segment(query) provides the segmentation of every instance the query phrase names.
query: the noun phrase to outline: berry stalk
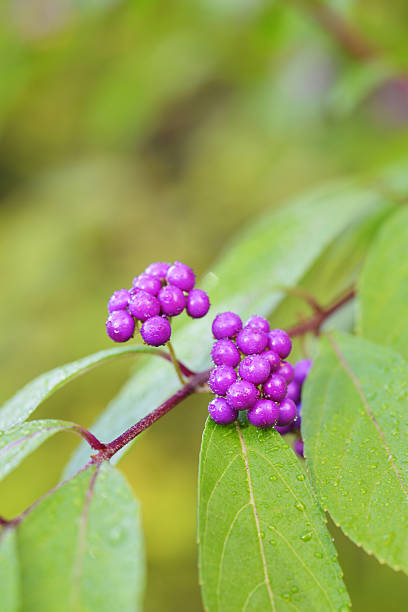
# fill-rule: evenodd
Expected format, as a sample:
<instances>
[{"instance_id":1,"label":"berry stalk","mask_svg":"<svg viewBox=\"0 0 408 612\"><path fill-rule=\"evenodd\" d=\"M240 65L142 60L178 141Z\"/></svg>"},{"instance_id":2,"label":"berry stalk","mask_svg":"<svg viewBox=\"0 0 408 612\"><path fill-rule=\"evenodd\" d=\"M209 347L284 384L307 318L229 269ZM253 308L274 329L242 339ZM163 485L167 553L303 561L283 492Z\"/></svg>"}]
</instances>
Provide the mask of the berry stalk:
<instances>
[{"instance_id":1,"label":"berry stalk","mask_svg":"<svg viewBox=\"0 0 408 612\"><path fill-rule=\"evenodd\" d=\"M179 362L177 358L173 347L171 341L168 341L167 344L169 351L172 363L173 363L176 373L182 385L184 385L185 381L181 370Z\"/></svg>"}]
</instances>

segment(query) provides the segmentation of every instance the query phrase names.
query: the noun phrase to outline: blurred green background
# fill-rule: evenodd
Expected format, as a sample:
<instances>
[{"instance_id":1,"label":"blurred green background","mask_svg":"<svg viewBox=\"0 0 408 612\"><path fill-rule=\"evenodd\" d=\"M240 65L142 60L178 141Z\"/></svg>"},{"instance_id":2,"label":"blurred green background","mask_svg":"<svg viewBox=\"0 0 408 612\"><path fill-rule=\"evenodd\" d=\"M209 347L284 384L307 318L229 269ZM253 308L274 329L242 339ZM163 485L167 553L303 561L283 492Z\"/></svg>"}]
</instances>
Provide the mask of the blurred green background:
<instances>
[{"instance_id":1,"label":"blurred green background","mask_svg":"<svg viewBox=\"0 0 408 612\"><path fill-rule=\"evenodd\" d=\"M0 251L2 282L0 356L2 370L0 400L6 400L16 389L43 371L110 345L104 331L107 297L117 288L125 286L152 261L181 259L203 274L233 234L266 208L281 206L288 197L334 177L359 174L374 176L376 169L407 154L408 130L408 4L403 0L264 1L260 0L139 0L4 0L0 9ZM148 566L146 612L202 610L196 571L195 517L197 464L201 432L206 413L206 396L190 399L140 438L121 465L142 503ZM365 555L333 528L355 611L407 610L408 580ZM78 439L66 433L48 442L0 485L1 514L11 517L55 484ZM58 393L35 416L63 417L89 426L126 380L136 360L129 358L94 371Z\"/></svg>"}]
</instances>

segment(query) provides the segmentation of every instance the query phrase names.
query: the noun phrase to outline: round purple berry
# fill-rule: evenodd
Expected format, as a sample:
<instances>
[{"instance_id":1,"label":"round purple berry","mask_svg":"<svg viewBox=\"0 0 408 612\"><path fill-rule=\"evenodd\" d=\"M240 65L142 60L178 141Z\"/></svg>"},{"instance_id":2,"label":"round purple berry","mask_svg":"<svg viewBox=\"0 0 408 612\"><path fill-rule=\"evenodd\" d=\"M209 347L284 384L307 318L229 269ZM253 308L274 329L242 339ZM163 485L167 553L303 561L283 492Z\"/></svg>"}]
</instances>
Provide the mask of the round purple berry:
<instances>
[{"instance_id":1,"label":"round purple berry","mask_svg":"<svg viewBox=\"0 0 408 612\"><path fill-rule=\"evenodd\" d=\"M245 325L245 327L248 327L256 329L265 333L268 333L270 330L270 325L268 321L263 317L256 315L252 315L248 320Z\"/></svg>"},{"instance_id":2,"label":"round purple berry","mask_svg":"<svg viewBox=\"0 0 408 612\"><path fill-rule=\"evenodd\" d=\"M269 334L269 346L272 350L276 351L281 358L284 359L290 354L292 347L292 343L290 338L287 333L283 330L279 329L273 329Z\"/></svg>"},{"instance_id":3,"label":"round purple berry","mask_svg":"<svg viewBox=\"0 0 408 612\"><path fill-rule=\"evenodd\" d=\"M207 293L202 290L198 289L193 289L188 293L187 300L187 314L193 318L200 318L206 315L210 307L210 302Z\"/></svg>"},{"instance_id":4,"label":"round purple berry","mask_svg":"<svg viewBox=\"0 0 408 612\"><path fill-rule=\"evenodd\" d=\"M272 374L264 384L263 389L264 394L267 398L272 400L278 402L282 401L286 394L287 387L286 382L284 378L278 374Z\"/></svg>"},{"instance_id":5,"label":"round purple berry","mask_svg":"<svg viewBox=\"0 0 408 612\"><path fill-rule=\"evenodd\" d=\"M292 429L295 430L300 431L301 427L301 408L302 406L300 402L297 406L297 415L295 419L292 424Z\"/></svg>"},{"instance_id":6,"label":"round purple berry","mask_svg":"<svg viewBox=\"0 0 408 612\"><path fill-rule=\"evenodd\" d=\"M116 342L126 342L134 335L135 323L133 317L127 312L123 310L119 310L111 313L106 322L106 329L110 338Z\"/></svg>"},{"instance_id":7,"label":"round purple berry","mask_svg":"<svg viewBox=\"0 0 408 612\"><path fill-rule=\"evenodd\" d=\"M146 268L145 273L150 274L148 275L161 279L159 280L164 280L171 265L170 263L164 262L153 262Z\"/></svg>"},{"instance_id":8,"label":"round purple berry","mask_svg":"<svg viewBox=\"0 0 408 612\"><path fill-rule=\"evenodd\" d=\"M209 385L214 394L224 396L229 388L237 379L237 375L235 371L232 367L225 365L220 365L213 369L210 375L209 380Z\"/></svg>"},{"instance_id":9,"label":"round purple berry","mask_svg":"<svg viewBox=\"0 0 408 612\"><path fill-rule=\"evenodd\" d=\"M195 274L193 270L188 266L180 262L176 261L169 269L167 272L166 279L169 284L177 287L183 291L189 291L193 289L195 282Z\"/></svg>"},{"instance_id":10,"label":"round purple berry","mask_svg":"<svg viewBox=\"0 0 408 612\"><path fill-rule=\"evenodd\" d=\"M301 385L302 385L307 376L308 375L313 363L310 359L306 359L299 361L295 364L294 369L294 380Z\"/></svg>"},{"instance_id":11,"label":"round purple berry","mask_svg":"<svg viewBox=\"0 0 408 612\"><path fill-rule=\"evenodd\" d=\"M209 403L208 409L211 419L216 423L225 425L234 422L237 418L238 413L225 399L220 397L216 397Z\"/></svg>"},{"instance_id":12,"label":"round purple berry","mask_svg":"<svg viewBox=\"0 0 408 612\"><path fill-rule=\"evenodd\" d=\"M226 339L215 341L211 354L213 362L217 365L227 365L232 367L236 367L240 361L240 354L235 344L232 340Z\"/></svg>"},{"instance_id":13,"label":"round purple berry","mask_svg":"<svg viewBox=\"0 0 408 612\"><path fill-rule=\"evenodd\" d=\"M159 346L163 345L169 341L171 336L171 327L169 322L166 318L159 316L155 316L146 320L141 327L140 332L145 343L152 346Z\"/></svg>"},{"instance_id":14,"label":"round purple berry","mask_svg":"<svg viewBox=\"0 0 408 612\"><path fill-rule=\"evenodd\" d=\"M246 380L256 385L263 383L267 380L270 374L270 366L268 361L261 355L254 354L248 356L242 360L239 366L239 373L242 379Z\"/></svg>"},{"instance_id":15,"label":"round purple berry","mask_svg":"<svg viewBox=\"0 0 408 612\"><path fill-rule=\"evenodd\" d=\"M280 365L281 362L280 357L275 351L268 349L270 350L267 350L262 353L262 357L263 357L268 360L269 364L270 364L271 372L275 372L279 369Z\"/></svg>"},{"instance_id":16,"label":"round purple berry","mask_svg":"<svg viewBox=\"0 0 408 612\"><path fill-rule=\"evenodd\" d=\"M284 426L289 425L293 422L297 415L296 404L292 400L288 399L284 399L279 406L279 415L278 426Z\"/></svg>"},{"instance_id":17,"label":"round purple berry","mask_svg":"<svg viewBox=\"0 0 408 612\"><path fill-rule=\"evenodd\" d=\"M299 457L304 458L304 444L302 440L300 439L295 439L293 443L293 448L295 452Z\"/></svg>"},{"instance_id":18,"label":"round purple berry","mask_svg":"<svg viewBox=\"0 0 408 612\"><path fill-rule=\"evenodd\" d=\"M134 278L132 284L135 289L140 289L156 297L161 288L161 283L159 278L150 275L145 273L143 273L138 276Z\"/></svg>"},{"instance_id":19,"label":"round purple berry","mask_svg":"<svg viewBox=\"0 0 408 612\"><path fill-rule=\"evenodd\" d=\"M158 295L158 299L161 307L161 311L168 316L175 316L180 314L184 309L186 305L186 299L181 289L175 286L169 285L163 287L160 291Z\"/></svg>"},{"instance_id":20,"label":"round purple berry","mask_svg":"<svg viewBox=\"0 0 408 612\"><path fill-rule=\"evenodd\" d=\"M246 327L240 331L236 339L238 348L242 351L241 352L247 355L253 354L257 354L261 353L265 349L267 345L268 339L267 335L263 332L253 328Z\"/></svg>"},{"instance_id":21,"label":"round purple berry","mask_svg":"<svg viewBox=\"0 0 408 612\"><path fill-rule=\"evenodd\" d=\"M253 406L253 405L259 396L259 390L251 383L244 380L238 380L231 385L228 390L226 396L229 403L233 408L240 410L247 409Z\"/></svg>"},{"instance_id":22,"label":"round purple berry","mask_svg":"<svg viewBox=\"0 0 408 612\"><path fill-rule=\"evenodd\" d=\"M292 431L292 425L282 426L275 425L275 428L277 432L281 435L284 435Z\"/></svg>"},{"instance_id":23,"label":"round purple berry","mask_svg":"<svg viewBox=\"0 0 408 612\"><path fill-rule=\"evenodd\" d=\"M277 422L279 415L279 407L275 402L265 399L258 399L248 413L248 419L251 424L257 427L264 428L268 428L274 426Z\"/></svg>"},{"instance_id":24,"label":"round purple berry","mask_svg":"<svg viewBox=\"0 0 408 612\"><path fill-rule=\"evenodd\" d=\"M287 386L286 398L293 400L296 404L300 399L301 392L301 388L300 386L297 382L293 380Z\"/></svg>"},{"instance_id":25,"label":"round purple berry","mask_svg":"<svg viewBox=\"0 0 408 612\"><path fill-rule=\"evenodd\" d=\"M133 316L141 321L145 321L153 316L157 316L160 312L160 305L158 299L145 291L139 289L131 298L129 305L129 311Z\"/></svg>"},{"instance_id":26,"label":"round purple berry","mask_svg":"<svg viewBox=\"0 0 408 612\"><path fill-rule=\"evenodd\" d=\"M285 379L287 383L289 383L293 380L294 374L294 369L291 363L290 363L286 361L282 361L277 372L280 375Z\"/></svg>"},{"instance_id":27,"label":"round purple berry","mask_svg":"<svg viewBox=\"0 0 408 612\"><path fill-rule=\"evenodd\" d=\"M214 320L212 324L212 333L216 339L230 338L234 338L237 334L242 328L242 322L239 316L232 312L225 312L217 315Z\"/></svg>"},{"instance_id":28,"label":"round purple berry","mask_svg":"<svg viewBox=\"0 0 408 612\"><path fill-rule=\"evenodd\" d=\"M126 310L128 306L129 302L131 296L127 290L123 288L114 292L110 298L108 302L108 311L111 312L122 310Z\"/></svg>"}]
</instances>

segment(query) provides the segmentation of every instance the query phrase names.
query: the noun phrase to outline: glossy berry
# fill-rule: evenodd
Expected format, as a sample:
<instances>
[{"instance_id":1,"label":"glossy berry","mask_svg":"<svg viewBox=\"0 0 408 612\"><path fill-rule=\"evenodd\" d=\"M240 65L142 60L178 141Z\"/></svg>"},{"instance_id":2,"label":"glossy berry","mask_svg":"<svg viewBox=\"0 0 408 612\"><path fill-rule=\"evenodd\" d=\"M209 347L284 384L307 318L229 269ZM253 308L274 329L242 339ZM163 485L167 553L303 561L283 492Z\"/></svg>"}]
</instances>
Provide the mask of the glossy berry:
<instances>
[{"instance_id":1,"label":"glossy berry","mask_svg":"<svg viewBox=\"0 0 408 612\"><path fill-rule=\"evenodd\" d=\"M250 327L256 329L265 333L268 333L270 330L270 325L268 321L264 318L260 316L256 315L252 315L248 320L245 325L245 327Z\"/></svg>"},{"instance_id":2,"label":"glossy berry","mask_svg":"<svg viewBox=\"0 0 408 612\"><path fill-rule=\"evenodd\" d=\"M248 419L251 424L257 427L264 428L268 428L274 426L277 422L279 415L279 407L275 402L265 399L258 399L248 413Z\"/></svg>"},{"instance_id":3,"label":"glossy berry","mask_svg":"<svg viewBox=\"0 0 408 612\"><path fill-rule=\"evenodd\" d=\"M141 327L140 332L142 337L146 344L153 346L160 346L168 342L171 336L171 327L169 322L166 318L159 316L155 316L146 320Z\"/></svg>"},{"instance_id":4,"label":"glossy berry","mask_svg":"<svg viewBox=\"0 0 408 612\"><path fill-rule=\"evenodd\" d=\"M143 290L138 290L131 298L129 305L129 311L133 316L141 321L145 321L153 316L157 316L160 312L160 306L159 302L156 297L155 297Z\"/></svg>"},{"instance_id":5,"label":"glossy berry","mask_svg":"<svg viewBox=\"0 0 408 612\"><path fill-rule=\"evenodd\" d=\"M133 317L124 310L119 310L111 313L106 322L106 329L110 338L116 342L126 342L134 335L135 323Z\"/></svg>"},{"instance_id":6,"label":"glossy berry","mask_svg":"<svg viewBox=\"0 0 408 612\"><path fill-rule=\"evenodd\" d=\"M296 404L292 400L288 399L284 399L279 406L279 415L278 426L284 426L289 425L296 419L297 413Z\"/></svg>"},{"instance_id":7,"label":"glossy berry","mask_svg":"<svg viewBox=\"0 0 408 612\"><path fill-rule=\"evenodd\" d=\"M267 335L263 332L253 328L245 327L238 334L236 339L237 345L241 352L247 355L258 353L260 353L266 348L268 341Z\"/></svg>"},{"instance_id":8,"label":"glossy berry","mask_svg":"<svg viewBox=\"0 0 408 612\"><path fill-rule=\"evenodd\" d=\"M301 392L301 388L299 384L297 382L293 380L287 386L286 398L292 400L296 403L300 400Z\"/></svg>"},{"instance_id":9,"label":"glossy berry","mask_svg":"<svg viewBox=\"0 0 408 612\"><path fill-rule=\"evenodd\" d=\"M293 380L294 374L294 369L291 363L290 363L286 361L282 361L277 372L280 375L285 379L287 383L289 383Z\"/></svg>"},{"instance_id":10,"label":"glossy berry","mask_svg":"<svg viewBox=\"0 0 408 612\"><path fill-rule=\"evenodd\" d=\"M294 380L301 385L302 385L308 374L313 363L310 359L305 359L300 361L295 364L294 369Z\"/></svg>"},{"instance_id":11,"label":"glossy berry","mask_svg":"<svg viewBox=\"0 0 408 612\"><path fill-rule=\"evenodd\" d=\"M242 328L242 322L239 316L232 312L225 312L217 315L214 320L212 324L212 333L216 339L230 338L234 338L237 334Z\"/></svg>"},{"instance_id":12,"label":"glossy berry","mask_svg":"<svg viewBox=\"0 0 408 612\"><path fill-rule=\"evenodd\" d=\"M220 397L216 397L209 403L208 409L211 419L216 423L225 425L234 422L237 418L238 413L225 399Z\"/></svg>"},{"instance_id":13,"label":"glossy berry","mask_svg":"<svg viewBox=\"0 0 408 612\"><path fill-rule=\"evenodd\" d=\"M292 426L290 425L284 426L280 426L276 425L275 428L277 432L281 435L284 435L292 431Z\"/></svg>"},{"instance_id":14,"label":"glossy berry","mask_svg":"<svg viewBox=\"0 0 408 612\"><path fill-rule=\"evenodd\" d=\"M263 386L263 390L265 397L274 401L279 402L285 397L287 388L286 382L284 378L278 374L272 374L264 384Z\"/></svg>"},{"instance_id":15,"label":"glossy berry","mask_svg":"<svg viewBox=\"0 0 408 612\"><path fill-rule=\"evenodd\" d=\"M110 298L108 302L108 312L112 312L120 310L126 310L128 306L131 296L129 292L125 289L121 289L114 292Z\"/></svg>"},{"instance_id":16,"label":"glossy berry","mask_svg":"<svg viewBox=\"0 0 408 612\"><path fill-rule=\"evenodd\" d=\"M288 356L291 351L292 347L292 343L290 338L287 333L283 330L279 329L273 329L269 334L269 348L277 352L280 357L284 359Z\"/></svg>"},{"instance_id":17,"label":"glossy berry","mask_svg":"<svg viewBox=\"0 0 408 612\"><path fill-rule=\"evenodd\" d=\"M267 380L270 374L270 366L268 361L263 356L255 354L256 355L250 355L242 360L239 366L239 374L241 378L250 382L256 385L263 383Z\"/></svg>"},{"instance_id":18,"label":"glossy berry","mask_svg":"<svg viewBox=\"0 0 408 612\"><path fill-rule=\"evenodd\" d=\"M175 286L167 285L162 288L159 292L158 297L162 313L168 316L175 316L181 313L184 309L186 305L186 299L181 289Z\"/></svg>"},{"instance_id":19,"label":"glossy berry","mask_svg":"<svg viewBox=\"0 0 408 612\"><path fill-rule=\"evenodd\" d=\"M304 445L303 441L299 439L295 439L293 443L293 448L295 452L299 457L304 458Z\"/></svg>"},{"instance_id":20,"label":"glossy berry","mask_svg":"<svg viewBox=\"0 0 408 612\"><path fill-rule=\"evenodd\" d=\"M228 390L226 395L228 403L234 408L239 410L251 408L259 396L259 390L251 383L244 380L238 380L231 385Z\"/></svg>"},{"instance_id":21,"label":"glossy berry","mask_svg":"<svg viewBox=\"0 0 408 612\"><path fill-rule=\"evenodd\" d=\"M240 361L240 354L235 344L232 340L227 339L223 339L215 342L211 352L211 356L213 361L216 365L227 365L232 367L236 367Z\"/></svg>"},{"instance_id":22,"label":"glossy berry","mask_svg":"<svg viewBox=\"0 0 408 612\"><path fill-rule=\"evenodd\" d=\"M177 287L183 291L189 291L193 289L195 282L195 275L192 269L188 266L180 262L175 262L167 271L166 279L169 284Z\"/></svg>"},{"instance_id":23,"label":"glossy berry","mask_svg":"<svg viewBox=\"0 0 408 612\"><path fill-rule=\"evenodd\" d=\"M188 293L187 300L187 314L193 318L200 318L206 315L210 307L210 302L207 293L202 290L198 289L193 289Z\"/></svg>"},{"instance_id":24,"label":"glossy berry","mask_svg":"<svg viewBox=\"0 0 408 612\"><path fill-rule=\"evenodd\" d=\"M209 385L214 394L224 396L229 388L237 379L237 375L235 371L232 367L225 365L220 365L213 369L210 375L209 380Z\"/></svg>"},{"instance_id":25,"label":"glossy berry","mask_svg":"<svg viewBox=\"0 0 408 612\"><path fill-rule=\"evenodd\" d=\"M171 265L170 263L164 262L154 262L147 267L145 271L148 275L161 279L159 280L164 280Z\"/></svg>"},{"instance_id":26,"label":"glossy berry","mask_svg":"<svg viewBox=\"0 0 408 612\"><path fill-rule=\"evenodd\" d=\"M292 424L292 429L295 430L300 431L301 425L301 407L302 407L301 403L297 405L297 416L293 423Z\"/></svg>"},{"instance_id":27,"label":"glossy berry","mask_svg":"<svg viewBox=\"0 0 408 612\"><path fill-rule=\"evenodd\" d=\"M150 275L145 273L144 273L134 278L132 284L135 289L140 289L147 292L156 297L161 288L161 282L159 278Z\"/></svg>"},{"instance_id":28,"label":"glossy berry","mask_svg":"<svg viewBox=\"0 0 408 612\"><path fill-rule=\"evenodd\" d=\"M262 356L267 359L270 365L271 371L271 372L275 372L279 369L280 365L281 362L280 357L276 352L270 349L268 349L262 353Z\"/></svg>"}]
</instances>

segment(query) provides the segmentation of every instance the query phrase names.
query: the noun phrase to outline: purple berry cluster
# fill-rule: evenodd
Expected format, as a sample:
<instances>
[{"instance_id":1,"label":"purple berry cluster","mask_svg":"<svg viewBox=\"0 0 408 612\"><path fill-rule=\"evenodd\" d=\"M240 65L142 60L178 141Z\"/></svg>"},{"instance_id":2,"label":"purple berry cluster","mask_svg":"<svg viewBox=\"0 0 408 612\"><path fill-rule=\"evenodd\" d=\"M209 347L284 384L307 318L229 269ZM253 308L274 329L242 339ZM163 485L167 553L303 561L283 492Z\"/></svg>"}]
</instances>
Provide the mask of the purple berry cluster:
<instances>
[{"instance_id":1,"label":"purple berry cluster","mask_svg":"<svg viewBox=\"0 0 408 612\"><path fill-rule=\"evenodd\" d=\"M302 387L312 366L312 361L307 358L296 363L294 367L294 373L293 380L288 384L287 397L289 397L295 402L297 411L297 418L291 425L277 429L281 435L291 432L298 434L293 443L293 447L296 453L301 457L303 457L303 441L300 434L301 418L301 407L302 409L301 399Z\"/></svg>"},{"instance_id":2,"label":"purple berry cluster","mask_svg":"<svg viewBox=\"0 0 408 612\"><path fill-rule=\"evenodd\" d=\"M134 278L130 290L122 289L115 291L108 301L109 316L106 322L106 329L110 338L117 342L127 342L134 334L136 322L141 322L140 333L145 343L152 346L160 346L169 341L171 336L171 329L170 318L181 314L184 310L193 318L200 318L206 315L210 307L209 297L204 291L194 288L195 282L195 273L190 267L177 261L173 264L165 262L156 262L149 265L144 272Z\"/></svg>"},{"instance_id":3,"label":"purple berry cluster","mask_svg":"<svg viewBox=\"0 0 408 612\"><path fill-rule=\"evenodd\" d=\"M270 330L269 322L265 318L255 315L251 317L244 326L239 316L232 312L225 312L216 316L212 325L212 331L216 341L213 346L211 355L215 366L210 375L209 386L216 396L210 403L208 409L213 421L220 424L229 424L236 420L239 410L248 410L247 416L250 423L258 428L267 428L275 426L276 428L291 427L297 416L297 410L295 402L287 392L294 377L294 368L286 359L290 354L292 346L290 338L286 332L280 329Z\"/></svg>"}]
</instances>

